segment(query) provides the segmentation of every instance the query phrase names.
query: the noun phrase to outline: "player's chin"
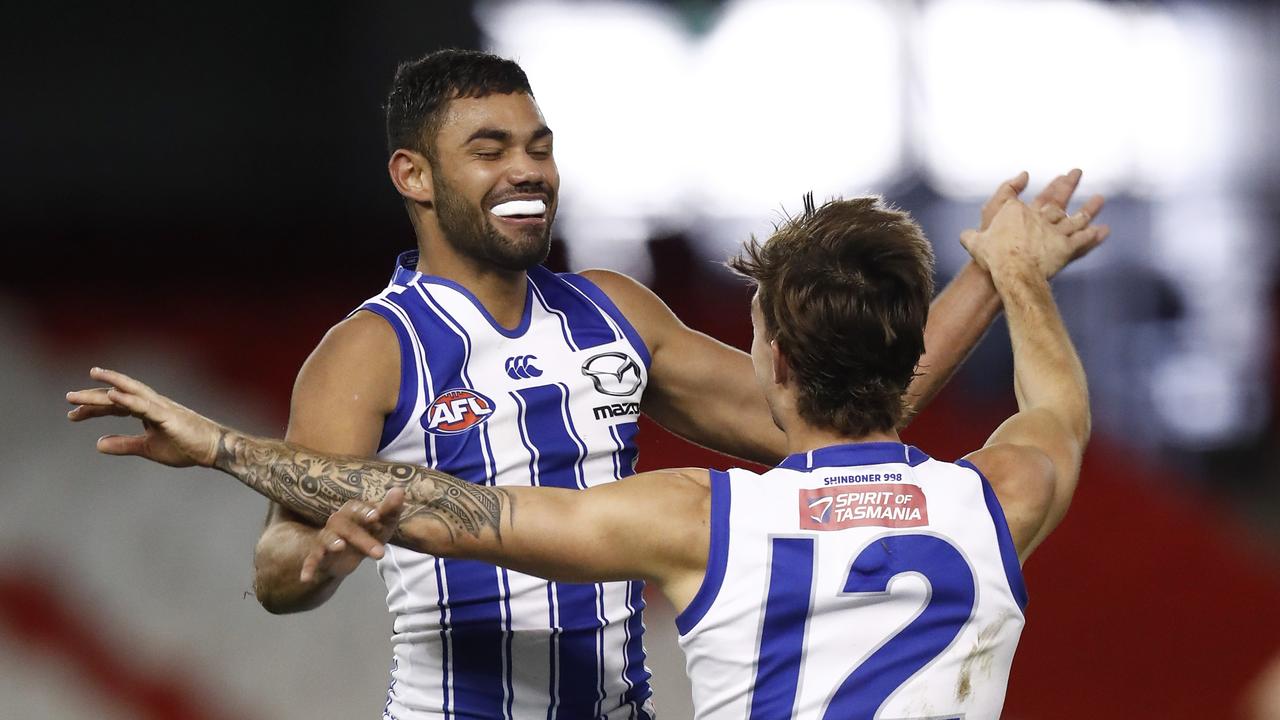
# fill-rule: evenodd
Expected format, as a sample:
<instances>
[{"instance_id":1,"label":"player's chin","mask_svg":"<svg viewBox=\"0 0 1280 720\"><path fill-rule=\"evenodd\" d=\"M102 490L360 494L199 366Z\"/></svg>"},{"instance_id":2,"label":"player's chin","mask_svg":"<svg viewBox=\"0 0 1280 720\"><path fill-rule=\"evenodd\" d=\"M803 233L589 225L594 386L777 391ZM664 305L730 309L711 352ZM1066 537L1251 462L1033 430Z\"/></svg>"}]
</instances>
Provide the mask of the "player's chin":
<instances>
[{"instance_id":1,"label":"player's chin","mask_svg":"<svg viewBox=\"0 0 1280 720\"><path fill-rule=\"evenodd\" d=\"M549 255L550 243L549 233L545 227L536 232L528 232L516 234L499 233L505 241L500 248L495 248L497 257L489 258L505 269L517 271L527 270L544 262Z\"/></svg>"}]
</instances>

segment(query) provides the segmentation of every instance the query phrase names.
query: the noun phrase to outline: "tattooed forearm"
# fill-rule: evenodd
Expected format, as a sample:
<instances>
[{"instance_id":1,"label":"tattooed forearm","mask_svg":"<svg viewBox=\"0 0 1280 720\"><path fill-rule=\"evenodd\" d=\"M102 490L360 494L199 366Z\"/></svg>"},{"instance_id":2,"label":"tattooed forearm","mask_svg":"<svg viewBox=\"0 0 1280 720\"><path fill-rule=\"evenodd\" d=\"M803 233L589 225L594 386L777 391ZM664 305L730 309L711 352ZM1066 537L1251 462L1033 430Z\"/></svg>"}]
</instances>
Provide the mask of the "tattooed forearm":
<instances>
[{"instance_id":1,"label":"tattooed forearm","mask_svg":"<svg viewBox=\"0 0 1280 720\"><path fill-rule=\"evenodd\" d=\"M485 530L491 530L501 542L501 522L504 506L510 512L512 496L500 488L478 486L444 473L418 466L318 453L287 442L250 437L225 429L219 439L214 467L236 477L250 488L320 525L347 501L357 499L376 504L393 487L404 487L407 496L400 523L413 519L434 520L442 526L452 543L464 535L478 539Z\"/></svg>"}]
</instances>

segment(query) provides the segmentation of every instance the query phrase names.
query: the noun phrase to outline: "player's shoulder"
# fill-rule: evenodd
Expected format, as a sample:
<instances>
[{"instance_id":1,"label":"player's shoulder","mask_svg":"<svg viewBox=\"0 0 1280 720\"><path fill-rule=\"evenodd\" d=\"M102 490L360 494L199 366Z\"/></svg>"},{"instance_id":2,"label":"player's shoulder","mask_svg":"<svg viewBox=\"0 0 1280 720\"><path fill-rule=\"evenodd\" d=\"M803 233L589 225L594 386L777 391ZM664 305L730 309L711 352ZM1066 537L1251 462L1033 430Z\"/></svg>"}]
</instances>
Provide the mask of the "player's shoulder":
<instances>
[{"instance_id":1,"label":"player's shoulder","mask_svg":"<svg viewBox=\"0 0 1280 720\"><path fill-rule=\"evenodd\" d=\"M318 352L322 350L343 354L358 354L364 352L380 352L394 349L398 344L396 333L390 322L377 313L361 309L356 311L331 327L322 339L317 347Z\"/></svg>"},{"instance_id":2,"label":"player's shoulder","mask_svg":"<svg viewBox=\"0 0 1280 720\"><path fill-rule=\"evenodd\" d=\"M633 320L656 314L670 315L671 312L665 303L653 291L637 280L625 274L610 270L595 268L581 271L577 274L600 288L629 319Z\"/></svg>"},{"instance_id":3,"label":"player's shoulder","mask_svg":"<svg viewBox=\"0 0 1280 720\"><path fill-rule=\"evenodd\" d=\"M619 272L597 268L580 271L578 275L596 285L617 307L622 314L635 328L652 351L669 332L683 326L664 301L638 280Z\"/></svg>"},{"instance_id":4,"label":"player's shoulder","mask_svg":"<svg viewBox=\"0 0 1280 720\"><path fill-rule=\"evenodd\" d=\"M378 398L391 396L391 388L399 384L400 364L399 341L394 330L387 320L372 312L357 311L330 328L303 365L295 385L295 399L308 388L324 388L339 386L375 391Z\"/></svg>"},{"instance_id":5,"label":"player's shoulder","mask_svg":"<svg viewBox=\"0 0 1280 720\"><path fill-rule=\"evenodd\" d=\"M965 459L979 470L990 484L1003 510L1016 543L1020 549L1026 547L1022 540L1030 541L1043 524L1053 501L1055 485L1055 467L1049 455L1039 448L1013 443L995 443L967 455Z\"/></svg>"}]
</instances>

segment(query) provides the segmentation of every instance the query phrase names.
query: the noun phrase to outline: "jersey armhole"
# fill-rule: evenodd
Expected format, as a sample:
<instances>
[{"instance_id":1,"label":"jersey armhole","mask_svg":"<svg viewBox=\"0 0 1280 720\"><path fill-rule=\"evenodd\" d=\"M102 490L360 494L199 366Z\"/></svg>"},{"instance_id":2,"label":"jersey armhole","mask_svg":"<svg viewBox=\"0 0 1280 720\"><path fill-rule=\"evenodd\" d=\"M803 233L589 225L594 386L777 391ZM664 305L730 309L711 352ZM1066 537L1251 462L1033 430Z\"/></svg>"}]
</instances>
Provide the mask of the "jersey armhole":
<instances>
[{"instance_id":1,"label":"jersey armhole","mask_svg":"<svg viewBox=\"0 0 1280 720\"><path fill-rule=\"evenodd\" d=\"M968 460L960 459L954 464L973 471L981 481L985 502L994 524L1002 562L1010 589L1021 610L1025 610L1029 598L1017 554L1003 509L990 483L980 470Z\"/></svg>"},{"instance_id":2,"label":"jersey armhole","mask_svg":"<svg viewBox=\"0 0 1280 720\"><path fill-rule=\"evenodd\" d=\"M707 566L701 586L688 606L676 617L675 621L680 635L687 635L705 615L714 602L723 583L728 558L730 506L731 496L728 472L711 469L710 474L711 500L710 536Z\"/></svg>"},{"instance_id":3,"label":"jersey armhole","mask_svg":"<svg viewBox=\"0 0 1280 720\"><path fill-rule=\"evenodd\" d=\"M619 327L627 339L639 354L647 370L651 365L651 355L642 338L615 304L602 289L590 280L580 275L572 273L563 273L558 276L585 295L611 318Z\"/></svg>"},{"instance_id":4,"label":"jersey armhole","mask_svg":"<svg viewBox=\"0 0 1280 720\"><path fill-rule=\"evenodd\" d=\"M393 329L397 338L400 354L400 371L399 390L396 404L391 414L385 418L378 446L379 453L398 437L407 424L415 404L417 393L417 370L412 342L407 329L395 312L383 305L373 302L367 302L352 312L367 311L382 317Z\"/></svg>"}]
</instances>

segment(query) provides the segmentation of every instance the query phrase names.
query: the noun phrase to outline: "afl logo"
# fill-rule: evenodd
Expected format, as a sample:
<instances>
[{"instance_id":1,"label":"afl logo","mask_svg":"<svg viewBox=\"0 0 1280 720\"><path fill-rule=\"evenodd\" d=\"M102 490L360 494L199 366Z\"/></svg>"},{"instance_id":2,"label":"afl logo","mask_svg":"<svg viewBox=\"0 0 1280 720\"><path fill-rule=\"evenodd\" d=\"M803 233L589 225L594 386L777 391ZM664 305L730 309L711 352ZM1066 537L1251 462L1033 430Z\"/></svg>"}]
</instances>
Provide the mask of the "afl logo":
<instances>
[{"instance_id":1,"label":"afl logo","mask_svg":"<svg viewBox=\"0 0 1280 720\"><path fill-rule=\"evenodd\" d=\"M591 378L597 391L610 396L628 396L633 394L639 389L641 378L639 367L635 360L621 352L606 352L590 357L582 366L582 373Z\"/></svg>"},{"instance_id":2,"label":"afl logo","mask_svg":"<svg viewBox=\"0 0 1280 720\"><path fill-rule=\"evenodd\" d=\"M423 429L436 434L454 434L463 432L485 421L493 412L494 404L490 399L470 389L457 388L444 391L437 396L427 408L422 417Z\"/></svg>"}]
</instances>

